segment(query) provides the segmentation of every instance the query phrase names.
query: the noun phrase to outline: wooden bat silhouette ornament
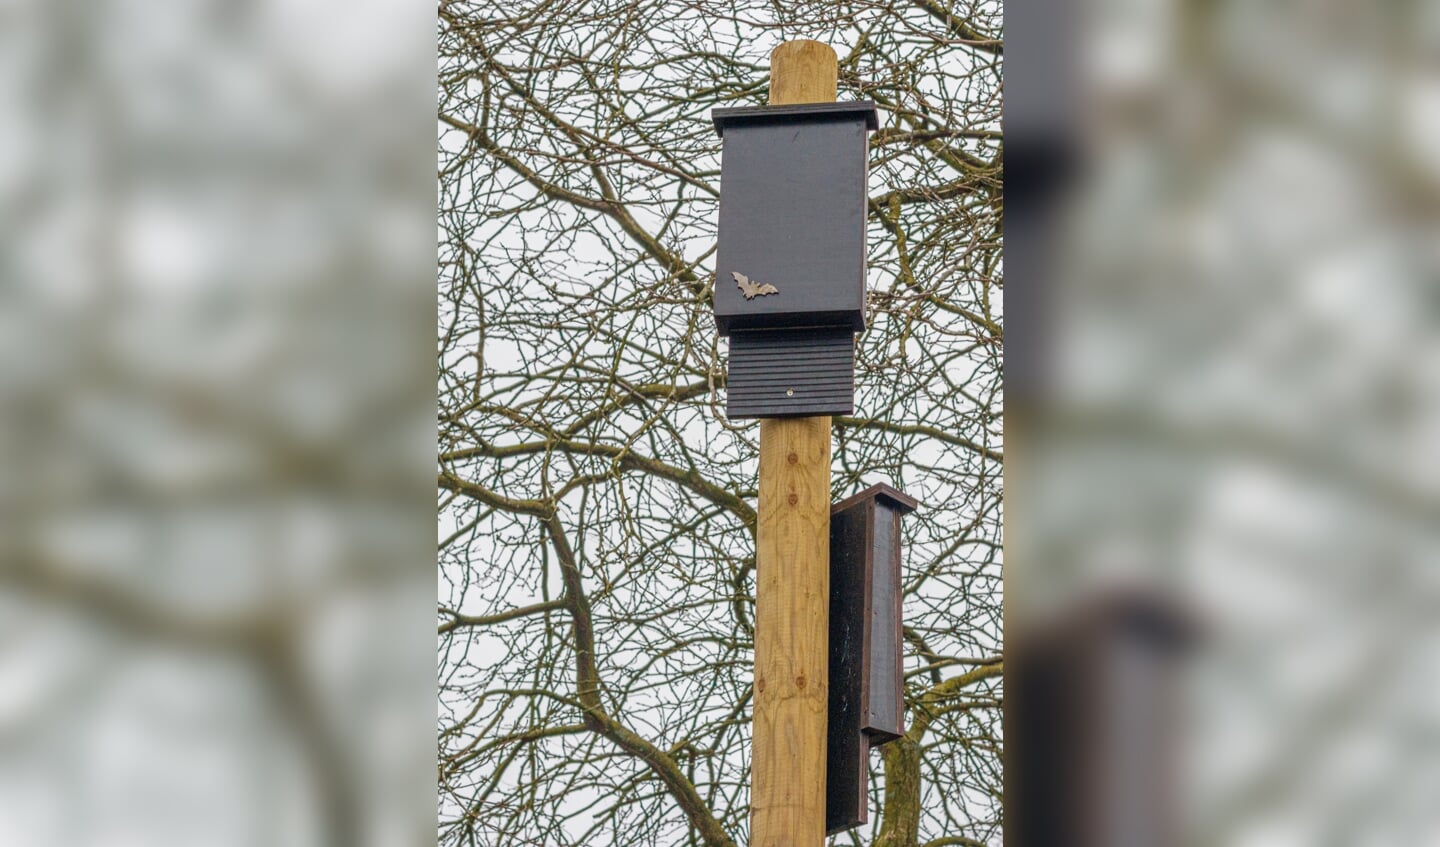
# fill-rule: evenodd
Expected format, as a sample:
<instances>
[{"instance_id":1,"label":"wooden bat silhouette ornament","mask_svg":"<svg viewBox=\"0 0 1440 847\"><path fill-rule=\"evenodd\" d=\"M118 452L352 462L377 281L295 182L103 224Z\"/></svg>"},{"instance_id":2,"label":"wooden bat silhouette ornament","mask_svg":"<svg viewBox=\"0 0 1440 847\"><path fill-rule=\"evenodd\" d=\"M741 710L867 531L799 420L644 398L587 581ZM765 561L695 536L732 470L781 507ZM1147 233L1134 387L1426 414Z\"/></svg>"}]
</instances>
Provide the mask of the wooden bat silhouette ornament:
<instances>
[{"instance_id":1,"label":"wooden bat silhouette ornament","mask_svg":"<svg viewBox=\"0 0 1440 847\"><path fill-rule=\"evenodd\" d=\"M758 284L739 272L731 273L744 297L749 300L757 296L764 296L779 293L777 288L771 284Z\"/></svg>"}]
</instances>

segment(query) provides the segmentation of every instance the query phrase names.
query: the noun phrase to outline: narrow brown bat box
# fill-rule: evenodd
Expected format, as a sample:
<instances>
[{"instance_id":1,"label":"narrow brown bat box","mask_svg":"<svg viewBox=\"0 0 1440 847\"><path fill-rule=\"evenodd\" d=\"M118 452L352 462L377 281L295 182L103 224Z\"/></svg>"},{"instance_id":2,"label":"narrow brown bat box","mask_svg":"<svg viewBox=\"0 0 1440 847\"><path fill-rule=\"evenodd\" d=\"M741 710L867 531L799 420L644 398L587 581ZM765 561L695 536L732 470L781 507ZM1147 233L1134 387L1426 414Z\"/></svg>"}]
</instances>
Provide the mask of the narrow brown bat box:
<instances>
[{"instance_id":1,"label":"narrow brown bat box","mask_svg":"<svg viewBox=\"0 0 1440 847\"><path fill-rule=\"evenodd\" d=\"M877 484L832 506L830 542L829 689L829 717L827 737L827 833L834 833L868 821L867 787L869 749L899 738L904 732L903 666L902 655L901 517L919 506L916 500L889 485Z\"/></svg>"}]
</instances>

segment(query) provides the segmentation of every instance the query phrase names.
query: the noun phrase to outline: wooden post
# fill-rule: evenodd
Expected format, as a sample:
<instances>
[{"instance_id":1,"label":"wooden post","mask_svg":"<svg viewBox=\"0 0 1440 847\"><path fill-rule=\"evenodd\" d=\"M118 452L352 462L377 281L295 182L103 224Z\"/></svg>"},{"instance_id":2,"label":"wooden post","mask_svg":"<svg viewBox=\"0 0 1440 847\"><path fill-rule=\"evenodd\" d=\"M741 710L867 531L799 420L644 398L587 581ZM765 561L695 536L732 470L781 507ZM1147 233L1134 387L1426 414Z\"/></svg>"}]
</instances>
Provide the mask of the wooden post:
<instances>
[{"instance_id":1,"label":"wooden post","mask_svg":"<svg viewBox=\"0 0 1440 847\"><path fill-rule=\"evenodd\" d=\"M830 416L761 420L758 499L755 667L751 801L751 847L820 847L824 840L826 724L827 714L831 420ZM819 42L804 40L782 43L771 54L770 105L835 101L837 90L837 56L831 48Z\"/></svg>"}]
</instances>

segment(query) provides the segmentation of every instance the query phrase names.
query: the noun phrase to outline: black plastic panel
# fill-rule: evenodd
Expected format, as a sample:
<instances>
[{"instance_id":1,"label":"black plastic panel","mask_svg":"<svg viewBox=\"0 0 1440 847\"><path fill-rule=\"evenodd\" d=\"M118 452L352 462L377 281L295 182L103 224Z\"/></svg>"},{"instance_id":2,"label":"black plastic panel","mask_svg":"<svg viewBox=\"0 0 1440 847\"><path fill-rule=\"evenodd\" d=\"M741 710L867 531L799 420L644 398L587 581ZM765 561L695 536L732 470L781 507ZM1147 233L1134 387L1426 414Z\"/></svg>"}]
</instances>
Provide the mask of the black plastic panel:
<instances>
[{"instance_id":1,"label":"black plastic panel","mask_svg":"<svg viewBox=\"0 0 1440 847\"><path fill-rule=\"evenodd\" d=\"M864 330L865 233L867 212L867 132L875 123L873 104L848 103L716 110L713 117L723 133L719 234L713 302L718 331L722 336L738 330L840 324L856 332ZM755 285L774 285L775 293L745 297L736 272Z\"/></svg>"},{"instance_id":2,"label":"black plastic panel","mask_svg":"<svg viewBox=\"0 0 1440 847\"><path fill-rule=\"evenodd\" d=\"M874 503L871 499L832 513L830 535L829 653L826 800L826 831L829 835L864 823L869 819L867 797L869 737L862 729L865 685L868 669L866 597L873 546L868 529L873 523Z\"/></svg>"},{"instance_id":3,"label":"black plastic panel","mask_svg":"<svg viewBox=\"0 0 1440 847\"><path fill-rule=\"evenodd\" d=\"M731 335L727 390L727 416L733 419L852 414L854 404L854 334L848 327L792 330L765 330L736 332Z\"/></svg>"},{"instance_id":4,"label":"black plastic panel","mask_svg":"<svg viewBox=\"0 0 1440 847\"><path fill-rule=\"evenodd\" d=\"M876 502L872 518L873 523L870 595L867 605L870 633L864 722L862 727L875 747L903 735L903 689L900 569L900 514L889 506L888 499Z\"/></svg>"}]
</instances>

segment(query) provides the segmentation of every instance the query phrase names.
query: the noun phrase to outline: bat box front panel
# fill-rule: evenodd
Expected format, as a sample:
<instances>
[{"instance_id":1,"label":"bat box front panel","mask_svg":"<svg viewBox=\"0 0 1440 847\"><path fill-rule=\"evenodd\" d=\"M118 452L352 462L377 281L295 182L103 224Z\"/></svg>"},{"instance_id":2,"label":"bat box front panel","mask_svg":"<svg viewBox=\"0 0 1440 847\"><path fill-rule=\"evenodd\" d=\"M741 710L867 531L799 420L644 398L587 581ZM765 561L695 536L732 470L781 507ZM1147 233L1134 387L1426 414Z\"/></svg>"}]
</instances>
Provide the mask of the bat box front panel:
<instances>
[{"instance_id":1,"label":"bat box front panel","mask_svg":"<svg viewBox=\"0 0 1440 847\"><path fill-rule=\"evenodd\" d=\"M850 415L854 407L854 334L849 327L820 327L789 330L737 330L730 336L726 413L730 419L763 418L826 415Z\"/></svg>"},{"instance_id":2,"label":"bat box front panel","mask_svg":"<svg viewBox=\"0 0 1440 847\"><path fill-rule=\"evenodd\" d=\"M876 747L903 735L903 674L900 572L901 559L900 538L900 515L884 498L877 498L872 512L873 528L870 539L872 546L870 592L867 605L869 619L870 641L864 722L863 728Z\"/></svg>"},{"instance_id":3,"label":"bat box front panel","mask_svg":"<svg viewBox=\"0 0 1440 847\"><path fill-rule=\"evenodd\" d=\"M867 103L833 103L794 106L715 110L715 124L722 131L723 147L714 311L721 336L733 330L812 326L846 326L857 332L864 330L865 231L867 208L867 131L875 126L874 105Z\"/></svg>"}]
</instances>

